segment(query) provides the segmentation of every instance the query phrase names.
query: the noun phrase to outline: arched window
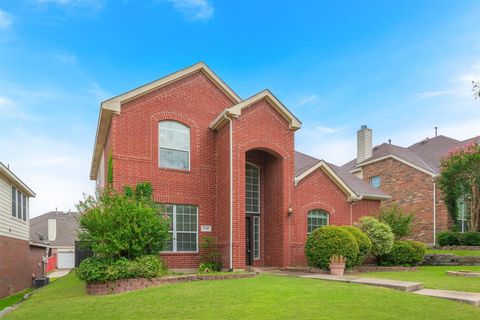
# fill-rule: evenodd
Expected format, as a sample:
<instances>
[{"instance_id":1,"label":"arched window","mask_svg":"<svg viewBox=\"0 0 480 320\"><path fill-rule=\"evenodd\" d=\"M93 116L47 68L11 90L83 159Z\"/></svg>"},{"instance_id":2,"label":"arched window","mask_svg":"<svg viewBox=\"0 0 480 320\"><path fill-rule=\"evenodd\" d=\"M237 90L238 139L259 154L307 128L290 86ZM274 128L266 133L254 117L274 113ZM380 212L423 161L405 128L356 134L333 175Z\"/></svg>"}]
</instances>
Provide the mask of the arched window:
<instances>
[{"instance_id":1,"label":"arched window","mask_svg":"<svg viewBox=\"0 0 480 320\"><path fill-rule=\"evenodd\" d=\"M169 168L185 170L190 170L190 128L176 121L161 121L159 124L159 167L164 168Z\"/></svg>"},{"instance_id":2,"label":"arched window","mask_svg":"<svg viewBox=\"0 0 480 320\"><path fill-rule=\"evenodd\" d=\"M318 209L315 209L308 212L308 216L307 227L308 225L307 233L309 234L319 227L325 226L329 224L329 215L326 211Z\"/></svg>"}]
</instances>

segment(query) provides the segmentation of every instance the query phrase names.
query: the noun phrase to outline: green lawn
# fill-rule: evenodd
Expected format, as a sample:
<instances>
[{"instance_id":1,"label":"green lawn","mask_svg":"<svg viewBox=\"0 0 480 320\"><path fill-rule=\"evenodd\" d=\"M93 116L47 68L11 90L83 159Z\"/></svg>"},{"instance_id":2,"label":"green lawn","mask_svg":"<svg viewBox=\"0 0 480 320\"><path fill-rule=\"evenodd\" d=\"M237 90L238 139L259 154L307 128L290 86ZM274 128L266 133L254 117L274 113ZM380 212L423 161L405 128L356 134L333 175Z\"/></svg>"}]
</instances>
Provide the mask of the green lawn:
<instances>
[{"instance_id":1,"label":"green lawn","mask_svg":"<svg viewBox=\"0 0 480 320\"><path fill-rule=\"evenodd\" d=\"M453 254L459 256L480 256L480 250L450 250L432 249L427 249L426 252L426 254Z\"/></svg>"},{"instance_id":2,"label":"green lawn","mask_svg":"<svg viewBox=\"0 0 480 320\"><path fill-rule=\"evenodd\" d=\"M448 267L440 266L426 266L420 267L418 271L385 272L376 272L360 274L360 276L378 278L383 278L408 281L421 282L425 288L451 290L473 292L480 292L480 278L455 277L446 275L446 271L451 270L471 270L480 272L480 266L452 266Z\"/></svg>"},{"instance_id":3,"label":"green lawn","mask_svg":"<svg viewBox=\"0 0 480 320\"><path fill-rule=\"evenodd\" d=\"M2 299L0 299L0 311L7 307L19 302L22 301L24 295L27 293L32 291L33 290L29 288L7 297Z\"/></svg>"},{"instance_id":4,"label":"green lawn","mask_svg":"<svg viewBox=\"0 0 480 320\"><path fill-rule=\"evenodd\" d=\"M16 319L42 320L49 319L214 319L407 319L444 319L447 314L449 319L480 319L480 308L451 301L412 294L384 288L319 280L263 275L254 278L214 281L200 281L167 285L114 295L104 296L89 296L84 293L84 283L71 274L40 290L5 318L9 320Z\"/></svg>"}]
</instances>

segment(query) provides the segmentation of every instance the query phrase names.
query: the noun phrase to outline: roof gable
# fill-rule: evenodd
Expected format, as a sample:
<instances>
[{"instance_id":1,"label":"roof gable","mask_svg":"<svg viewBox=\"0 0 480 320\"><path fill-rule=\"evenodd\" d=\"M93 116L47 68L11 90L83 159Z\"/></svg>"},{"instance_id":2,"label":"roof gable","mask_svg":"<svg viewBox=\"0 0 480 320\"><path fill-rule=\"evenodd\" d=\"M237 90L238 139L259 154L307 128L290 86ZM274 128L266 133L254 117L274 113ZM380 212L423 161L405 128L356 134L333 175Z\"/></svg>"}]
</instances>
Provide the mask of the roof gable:
<instances>
[{"instance_id":1,"label":"roof gable","mask_svg":"<svg viewBox=\"0 0 480 320\"><path fill-rule=\"evenodd\" d=\"M31 197L35 197L36 196L35 192L31 189L6 166L2 163L0 161L0 176L3 176L11 183L17 188L24 192L27 196Z\"/></svg>"},{"instance_id":2,"label":"roof gable","mask_svg":"<svg viewBox=\"0 0 480 320\"><path fill-rule=\"evenodd\" d=\"M237 104L229 108L227 108L215 119L210 123L210 128L214 130L219 130L228 122L228 118L236 118L240 116L243 109L254 104L259 101L265 99L281 116L287 120L289 124L289 128L292 130L296 130L301 127L301 123L290 110L283 105L270 91L266 89L256 94L249 98L244 100Z\"/></svg>"},{"instance_id":3,"label":"roof gable","mask_svg":"<svg viewBox=\"0 0 480 320\"><path fill-rule=\"evenodd\" d=\"M242 101L240 97L203 62L199 62L191 66L134 89L109 99L102 102L100 107L100 111L92 158L90 174L90 179L96 179L101 156L108 132L111 120L114 114L119 114L121 111L121 104L132 100L153 91L182 79L191 75L197 72L201 72L228 97L235 103Z\"/></svg>"}]
</instances>

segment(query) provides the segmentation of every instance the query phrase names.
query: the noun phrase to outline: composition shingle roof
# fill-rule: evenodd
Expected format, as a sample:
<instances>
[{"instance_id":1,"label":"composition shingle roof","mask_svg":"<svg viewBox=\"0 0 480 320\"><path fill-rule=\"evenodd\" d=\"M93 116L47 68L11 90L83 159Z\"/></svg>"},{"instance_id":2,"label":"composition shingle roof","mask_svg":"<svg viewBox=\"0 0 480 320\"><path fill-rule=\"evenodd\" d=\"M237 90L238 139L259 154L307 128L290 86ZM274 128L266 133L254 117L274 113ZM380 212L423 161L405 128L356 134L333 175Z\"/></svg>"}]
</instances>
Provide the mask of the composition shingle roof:
<instances>
[{"instance_id":1,"label":"composition shingle roof","mask_svg":"<svg viewBox=\"0 0 480 320\"><path fill-rule=\"evenodd\" d=\"M372 187L370 184L348 172L348 171L333 164L325 162L334 172L353 192L359 196L388 197L388 195L378 189ZM295 176L297 177L320 162L323 160L321 160L297 151L295 151Z\"/></svg>"},{"instance_id":2,"label":"composition shingle roof","mask_svg":"<svg viewBox=\"0 0 480 320\"><path fill-rule=\"evenodd\" d=\"M356 158L340 167L348 171L350 171L366 163L391 155L402 159L418 167L428 171L434 174L438 174L440 171L440 165L441 159L449 153L453 149L461 146L467 143L476 142L480 139L478 136L464 141L459 141L452 138L441 135L432 138L428 138L414 144L406 148L392 144L384 143L373 148L371 157L362 162L357 164Z\"/></svg>"},{"instance_id":3,"label":"composition shingle roof","mask_svg":"<svg viewBox=\"0 0 480 320\"><path fill-rule=\"evenodd\" d=\"M52 211L30 219L30 239L36 243L44 243L49 242L52 247L63 246L74 246L76 240L78 240L78 223L79 213L75 212L58 212ZM48 241L48 219L56 219L56 241Z\"/></svg>"}]
</instances>

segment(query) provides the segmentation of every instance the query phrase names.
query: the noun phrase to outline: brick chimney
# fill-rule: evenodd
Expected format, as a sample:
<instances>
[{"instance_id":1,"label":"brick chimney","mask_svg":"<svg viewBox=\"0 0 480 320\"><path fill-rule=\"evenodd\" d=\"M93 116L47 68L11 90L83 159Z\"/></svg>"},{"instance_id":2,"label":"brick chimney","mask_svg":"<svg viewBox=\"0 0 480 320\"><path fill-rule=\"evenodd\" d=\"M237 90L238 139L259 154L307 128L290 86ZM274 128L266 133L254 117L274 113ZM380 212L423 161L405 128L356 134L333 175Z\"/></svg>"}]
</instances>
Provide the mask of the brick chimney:
<instances>
[{"instance_id":1,"label":"brick chimney","mask_svg":"<svg viewBox=\"0 0 480 320\"><path fill-rule=\"evenodd\" d=\"M362 125L360 130L357 131L357 163L363 162L365 160L371 157L372 155L372 129L368 128L367 125Z\"/></svg>"}]
</instances>

